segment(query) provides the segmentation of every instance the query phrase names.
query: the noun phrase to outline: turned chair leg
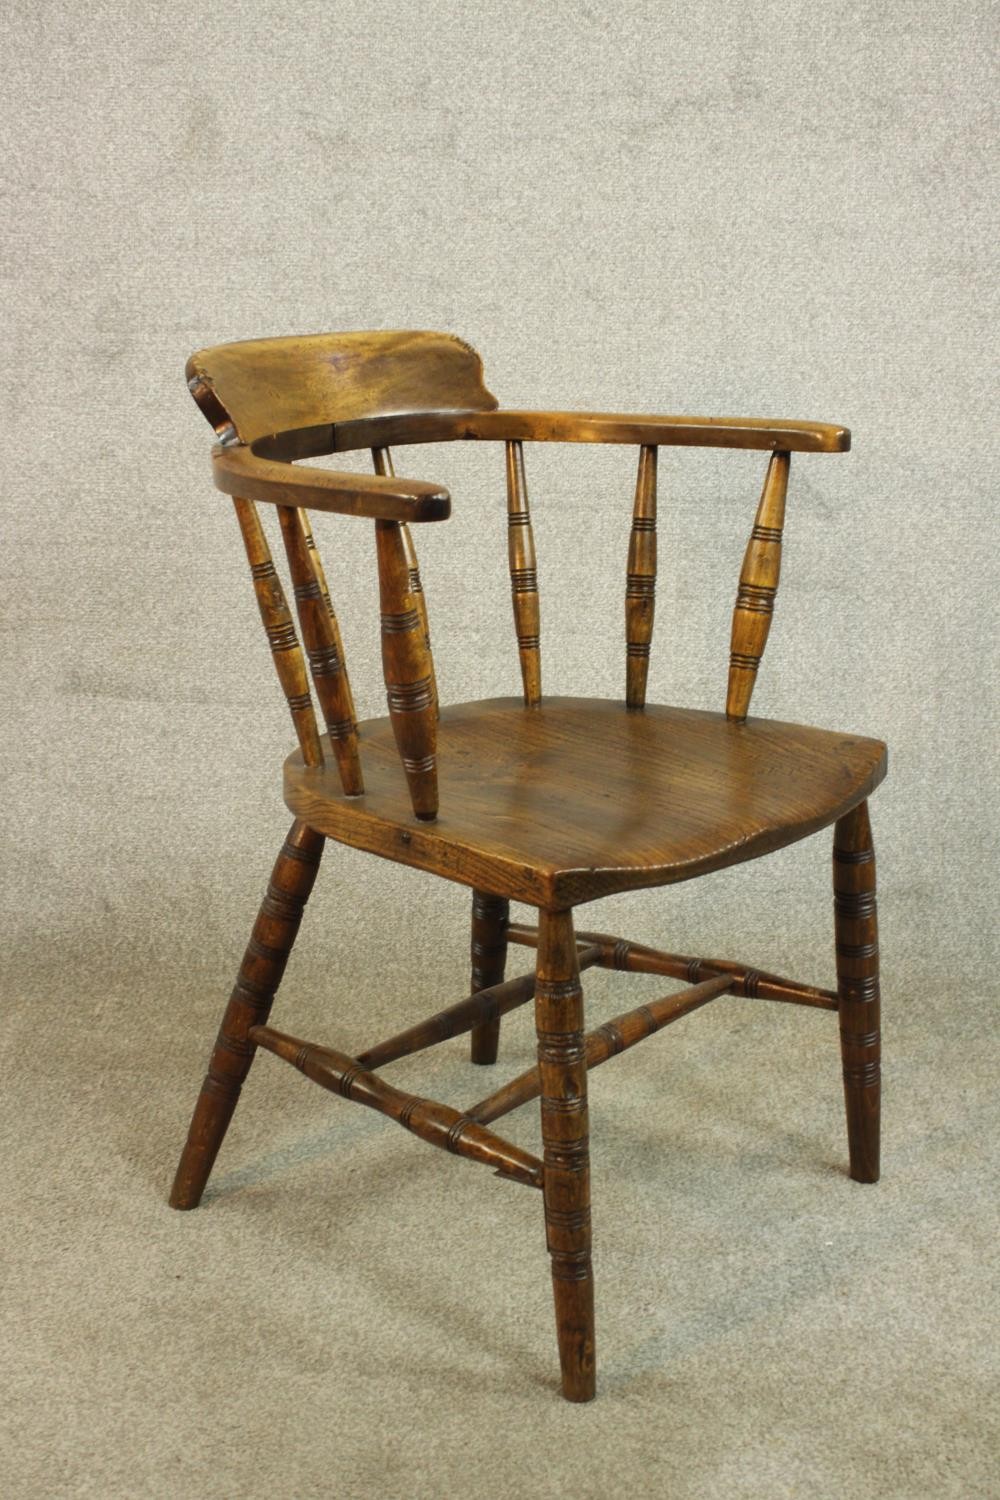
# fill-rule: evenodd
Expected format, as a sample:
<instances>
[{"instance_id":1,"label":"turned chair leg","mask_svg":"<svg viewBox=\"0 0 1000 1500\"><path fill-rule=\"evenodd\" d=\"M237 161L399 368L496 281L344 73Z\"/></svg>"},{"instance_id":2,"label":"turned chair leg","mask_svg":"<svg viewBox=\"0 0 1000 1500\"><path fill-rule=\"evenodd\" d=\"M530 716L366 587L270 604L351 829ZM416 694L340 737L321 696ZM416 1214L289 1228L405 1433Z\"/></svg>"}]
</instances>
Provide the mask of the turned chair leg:
<instances>
[{"instance_id":1,"label":"turned chair leg","mask_svg":"<svg viewBox=\"0 0 1000 1500\"><path fill-rule=\"evenodd\" d=\"M880 1010L875 858L867 806L864 802L836 823L833 856L834 908L840 1027L851 1175L858 1182L874 1183L879 1179L880 1100Z\"/></svg>"},{"instance_id":2,"label":"turned chair leg","mask_svg":"<svg viewBox=\"0 0 1000 1500\"><path fill-rule=\"evenodd\" d=\"M472 905L471 944L471 993L489 988L503 981L507 954L507 930L509 922L509 900L474 889ZM497 1061L500 1026L500 1016L479 1023L471 1029L471 1061L476 1064L493 1064Z\"/></svg>"},{"instance_id":3,"label":"turned chair leg","mask_svg":"<svg viewBox=\"0 0 1000 1500\"><path fill-rule=\"evenodd\" d=\"M177 1209L197 1208L257 1049L246 1037L251 1026L265 1024L317 874L325 838L297 820L292 826L275 863L224 1017L195 1109L169 1201Z\"/></svg>"},{"instance_id":4,"label":"turned chair leg","mask_svg":"<svg viewBox=\"0 0 1000 1500\"><path fill-rule=\"evenodd\" d=\"M586 1051L583 1028L583 1007L572 913L541 911L539 915L536 992L536 1021L541 1092L541 1124L544 1152L544 1200L547 1245L550 1254L564 1397L571 1401L586 1402L595 1396L594 1290L592 1277Z\"/></svg>"}]
</instances>

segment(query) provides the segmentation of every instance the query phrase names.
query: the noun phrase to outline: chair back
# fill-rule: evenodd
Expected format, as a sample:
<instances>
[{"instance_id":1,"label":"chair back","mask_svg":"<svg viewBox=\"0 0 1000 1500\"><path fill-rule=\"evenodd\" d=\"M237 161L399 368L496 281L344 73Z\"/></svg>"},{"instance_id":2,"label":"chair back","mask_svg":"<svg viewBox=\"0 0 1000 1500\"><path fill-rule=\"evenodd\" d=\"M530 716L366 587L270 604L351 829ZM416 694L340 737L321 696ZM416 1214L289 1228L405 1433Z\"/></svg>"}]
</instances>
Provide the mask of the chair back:
<instances>
[{"instance_id":1,"label":"chair back","mask_svg":"<svg viewBox=\"0 0 1000 1500\"><path fill-rule=\"evenodd\" d=\"M626 709L640 712L645 704L655 607L657 459L660 444L715 444L772 449L739 583L732 624L726 714L733 721L745 720L771 620L779 575L790 448L838 450L849 445L849 433L812 424L710 423L707 419L579 416L567 413L501 412L483 381L482 361L470 345L451 335L420 330L321 334L228 343L201 351L187 361L188 388L224 446L245 445L258 456L287 460L370 447L377 474L393 475L389 443L491 438L505 442L509 569L515 629L525 705L536 708L542 701L541 644L538 574L524 463L523 440L610 441L638 446L638 464L625 578ZM423 591L413 538L405 522L375 521L387 701L414 810L418 818L434 818L438 808L436 748L437 690ZM339 626L308 516L301 506L276 504L308 663L345 795L364 794L355 710ZM324 757L302 651L254 501L236 496L234 501L262 617L306 765L321 766Z\"/></svg>"}]
</instances>

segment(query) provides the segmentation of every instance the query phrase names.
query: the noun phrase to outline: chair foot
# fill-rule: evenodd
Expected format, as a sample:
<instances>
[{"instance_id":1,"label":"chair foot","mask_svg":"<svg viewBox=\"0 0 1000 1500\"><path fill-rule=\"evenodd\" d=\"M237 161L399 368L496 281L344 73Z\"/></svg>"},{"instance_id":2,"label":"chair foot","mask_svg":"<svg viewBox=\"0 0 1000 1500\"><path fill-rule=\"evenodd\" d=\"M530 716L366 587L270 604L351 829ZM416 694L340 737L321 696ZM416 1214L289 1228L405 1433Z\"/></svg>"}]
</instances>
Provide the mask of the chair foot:
<instances>
[{"instance_id":1,"label":"chair foot","mask_svg":"<svg viewBox=\"0 0 1000 1500\"><path fill-rule=\"evenodd\" d=\"M584 1402L594 1398L596 1387L593 1278L591 1263L591 1233L586 1051L583 1028L583 1002L571 912L540 912L536 991L536 1021L541 1089L541 1122L544 1151L544 1198L547 1246L550 1254L563 1394L569 1401Z\"/></svg>"},{"instance_id":2,"label":"chair foot","mask_svg":"<svg viewBox=\"0 0 1000 1500\"><path fill-rule=\"evenodd\" d=\"M840 1030L851 1176L857 1182L875 1183L880 1176L880 1003L875 860L867 803L863 803L836 823L833 856L834 907Z\"/></svg>"},{"instance_id":3,"label":"chair foot","mask_svg":"<svg viewBox=\"0 0 1000 1500\"><path fill-rule=\"evenodd\" d=\"M247 1035L249 1028L266 1022L319 867L325 837L297 820L292 826L275 863L208 1066L170 1196L170 1206L182 1210L197 1208L234 1112L256 1050Z\"/></svg>"},{"instance_id":4,"label":"chair foot","mask_svg":"<svg viewBox=\"0 0 1000 1500\"><path fill-rule=\"evenodd\" d=\"M471 953L472 970L471 979L472 994L503 982L507 953L507 930L509 922L509 900L474 889L472 906ZM475 1025L470 1032L470 1057L474 1064L490 1065L497 1061L501 1020L498 1016Z\"/></svg>"}]
</instances>

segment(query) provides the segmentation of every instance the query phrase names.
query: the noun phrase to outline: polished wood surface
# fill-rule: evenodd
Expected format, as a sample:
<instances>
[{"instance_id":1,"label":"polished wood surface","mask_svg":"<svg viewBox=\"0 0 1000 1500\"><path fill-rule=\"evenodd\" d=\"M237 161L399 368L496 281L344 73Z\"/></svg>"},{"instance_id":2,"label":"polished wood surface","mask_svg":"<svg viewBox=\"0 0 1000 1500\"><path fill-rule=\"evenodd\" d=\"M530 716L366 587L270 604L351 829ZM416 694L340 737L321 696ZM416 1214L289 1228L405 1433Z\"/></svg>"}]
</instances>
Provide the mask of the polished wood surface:
<instances>
[{"instance_id":1,"label":"polished wood surface","mask_svg":"<svg viewBox=\"0 0 1000 1500\"><path fill-rule=\"evenodd\" d=\"M540 912L535 1003L544 1169L545 1228L553 1284L563 1395L576 1403L592 1399L595 1393L594 1287L591 1259L591 1218L587 1066L583 1027L583 1000L571 912Z\"/></svg>"},{"instance_id":2,"label":"polished wood surface","mask_svg":"<svg viewBox=\"0 0 1000 1500\"><path fill-rule=\"evenodd\" d=\"M541 698L540 609L535 548L529 507L522 442L510 442L505 445L508 510L508 556L513 608L525 705L537 706Z\"/></svg>"},{"instance_id":3,"label":"polished wood surface","mask_svg":"<svg viewBox=\"0 0 1000 1500\"><path fill-rule=\"evenodd\" d=\"M306 653L343 794L358 797L364 789L352 699L345 664L341 657L338 637L316 565L318 554L307 543L307 524L304 511L280 505L278 513Z\"/></svg>"},{"instance_id":4,"label":"polished wood surface","mask_svg":"<svg viewBox=\"0 0 1000 1500\"><path fill-rule=\"evenodd\" d=\"M879 958L876 892L876 865L867 803L862 803L837 822L834 839L833 864L836 967L838 979L840 1035L852 1178L862 1183L878 1182L880 1171L880 1127L881 1069Z\"/></svg>"},{"instance_id":5,"label":"polished wood surface","mask_svg":"<svg viewBox=\"0 0 1000 1500\"><path fill-rule=\"evenodd\" d=\"M430 655L423 626L410 589L410 575L399 522L376 521L375 534L380 598L383 671L390 717L396 748L407 782L412 810L419 820L434 820L438 809L438 787L436 753L437 710L434 698Z\"/></svg>"},{"instance_id":6,"label":"polished wood surface","mask_svg":"<svg viewBox=\"0 0 1000 1500\"><path fill-rule=\"evenodd\" d=\"M626 705L631 711L645 706L649 660L654 618L657 558L656 537L657 476L657 448L643 445L640 454L626 571Z\"/></svg>"},{"instance_id":7,"label":"polished wood surface","mask_svg":"<svg viewBox=\"0 0 1000 1500\"><path fill-rule=\"evenodd\" d=\"M471 989L474 996L503 981L507 951L507 930L509 923L509 900L473 889L471 931ZM488 1065L496 1061L499 1047L500 1016L498 1012L484 1017L472 1030L470 1038L470 1056L473 1063Z\"/></svg>"},{"instance_id":8,"label":"polished wood surface","mask_svg":"<svg viewBox=\"0 0 1000 1500\"><path fill-rule=\"evenodd\" d=\"M707 959L673 954L608 934L577 931L579 961L582 969L585 955L596 954L595 962L601 967L625 972L663 975L696 984L707 978L724 975L732 980L732 994L832 1010L838 1010L838 996L836 991L805 984L733 961L714 958ZM537 948L538 927L519 923L509 923L507 930L508 942Z\"/></svg>"},{"instance_id":9,"label":"polished wood surface","mask_svg":"<svg viewBox=\"0 0 1000 1500\"><path fill-rule=\"evenodd\" d=\"M427 1143L492 1167L499 1175L537 1187L542 1187L542 1164L536 1157L488 1130L478 1122L450 1106L397 1089L361 1066L358 1060L332 1049L305 1042L261 1024L250 1029L250 1042L274 1053L329 1091L384 1114Z\"/></svg>"},{"instance_id":10,"label":"polished wood surface","mask_svg":"<svg viewBox=\"0 0 1000 1500\"><path fill-rule=\"evenodd\" d=\"M406 415L365 417L352 422L337 423L303 437L305 444L323 443L323 447L305 446L299 456L377 446L463 440L608 443L636 445L713 447L827 453L849 451L850 431L832 424L736 417L670 416L554 411L480 410L448 413L422 411Z\"/></svg>"},{"instance_id":11,"label":"polished wood surface","mask_svg":"<svg viewBox=\"0 0 1000 1500\"><path fill-rule=\"evenodd\" d=\"M277 574L256 507L251 501L236 498L234 505L249 564L259 610L278 677L288 705L304 762L310 766L322 765L324 759L302 651L283 588Z\"/></svg>"},{"instance_id":12,"label":"polished wood surface","mask_svg":"<svg viewBox=\"0 0 1000 1500\"><path fill-rule=\"evenodd\" d=\"M367 720L361 725L367 796L349 802L329 769L305 767L297 751L285 762L285 802L295 814L336 840L511 898L550 907L571 906L619 891L672 883L756 857L830 824L877 785L885 773L885 747L878 741L759 719L733 725L722 714L649 705L643 713L627 714L620 703L602 700L547 698L534 710L511 698L444 707L438 729L442 816L424 827L414 821L388 720Z\"/></svg>"},{"instance_id":13,"label":"polished wood surface","mask_svg":"<svg viewBox=\"0 0 1000 1500\"><path fill-rule=\"evenodd\" d=\"M476 351L454 335L422 331L353 331L234 342L201 350L189 358L186 371L190 392L221 438L231 432L245 445L276 434L321 424L400 413L496 408L496 399L483 385L482 361Z\"/></svg>"},{"instance_id":14,"label":"polished wood surface","mask_svg":"<svg viewBox=\"0 0 1000 1500\"><path fill-rule=\"evenodd\" d=\"M430 665L431 686L436 715L438 711L439 697L431 644L428 611L416 550L410 526L405 522L400 522L400 532L407 565L410 591L419 617ZM395 471L390 450L386 448L373 448L371 452L376 475L384 477L394 477Z\"/></svg>"},{"instance_id":15,"label":"polished wood surface","mask_svg":"<svg viewBox=\"0 0 1000 1500\"><path fill-rule=\"evenodd\" d=\"M475 988L471 995L358 1054L356 1060L367 1069L373 1070L467 1032L474 1033L477 1028L495 1021L534 998L535 976L533 972L512 979L498 982L487 988ZM580 972L600 962L601 953L599 945L578 945L577 961ZM485 1062L489 1059L473 1057L472 1061Z\"/></svg>"},{"instance_id":16,"label":"polished wood surface","mask_svg":"<svg viewBox=\"0 0 1000 1500\"><path fill-rule=\"evenodd\" d=\"M248 1032L267 1020L317 874L325 840L316 831L297 821L293 824L277 858L216 1039L170 1195L171 1207L189 1210L198 1205L237 1104L256 1051Z\"/></svg>"},{"instance_id":17,"label":"polished wood surface","mask_svg":"<svg viewBox=\"0 0 1000 1500\"><path fill-rule=\"evenodd\" d=\"M743 561L732 623L730 662L726 710L728 718L740 721L746 719L760 662L769 633L780 572L782 535L790 458L787 452L774 453L770 461L761 498Z\"/></svg>"},{"instance_id":18,"label":"polished wood surface","mask_svg":"<svg viewBox=\"0 0 1000 1500\"><path fill-rule=\"evenodd\" d=\"M735 987L736 981L733 976L724 974L711 977L677 995L666 996L625 1012L586 1035L584 1042L588 1072L611 1058L632 1047ZM499 1090L465 1111L468 1116L485 1124L493 1121L538 1096L542 1087L540 1071L537 1065L510 1081Z\"/></svg>"},{"instance_id":19,"label":"polished wood surface","mask_svg":"<svg viewBox=\"0 0 1000 1500\"><path fill-rule=\"evenodd\" d=\"M298 511L300 525L311 560L312 568L328 613L333 636L333 642L338 660L343 664L346 702L350 720L355 725L357 717L347 667L347 660L338 619L332 600L321 556L314 537L308 515L304 508Z\"/></svg>"},{"instance_id":20,"label":"polished wood surface","mask_svg":"<svg viewBox=\"0 0 1000 1500\"><path fill-rule=\"evenodd\" d=\"M333 1094L375 1110L425 1141L542 1191L564 1396L586 1402L595 1392L594 1290L591 1257L588 1072L725 994L838 1013L852 1178L870 1184L879 1174L879 1001L874 858L867 800L886 772L886 749L876 740L749 716L751 695L771 623L778 582L791 454L839 453L851 447L847 428L815 422L498 409L474 349L450 334L390 331L245 341L200 351L188 363L189 390L217 436L211 462L215 486L233 499L261 619L299 743L284 768L285 799L296 819L276 863L216 1040L170 1199L185 1210L199 1203L257 1048L273 1053ZM353 1055L270 1027L268 1018L327 838L472 888L470 988L460 998ZM538 564L529 508L525 442L610 443L634 447L638 463L625 575L625 692L615 701L543 695ZM736 591L725 713L650 703L648 673L655 610L658 449L691 446L759 450L771 456ZM575 930L574 908L608 894L684 881L761 856L833 823L836 991L722 959L675 954L605 933ZM522 696L442 704L413 525L448 519L451 496L433 480L396 476L389 445L472 440L498 444L496 525L501 525L505 466L508 558ZM336 604L308 512L342 514L373 525L372 593L377 577L388 716L357 723ZM501 1017L534 998L538 1063L465 1110L397 1088L376 1071L469 1032L472 1062L489 1066L498 1059ZM668 976L689 986L585 1030L581 971L592 968ZM538 1157L487 1128L502 1114L539 1097L543 1154ZM256 506L276 506L299 617L303 652ZM295 466L306 458L370 448L375 475ZM509 943L536 949L534 973L504 978ZM384 934L385 944L404 942L409 899ZM511 899L537 907L537 923L510 920ZM306 671L308 659L327 736L320 734ZM623 469L621 515L627 517L627 469Z\"/></svg>"},{"instance_id":21,"label":"polished wood surface","mask_svg":"<svg viewBox=\"0 0 1000 1500\"><path fill-rule=\"evenodd\" d=\"M446 489L428 482L353 473L338 473L326 470L296 468L291 464L258 457L248 448L219 446L212 450L213 482L221 492L262 502L375 519L416 522L445 520L450 514L450 498Z\"/></svg>"}]
</instances>

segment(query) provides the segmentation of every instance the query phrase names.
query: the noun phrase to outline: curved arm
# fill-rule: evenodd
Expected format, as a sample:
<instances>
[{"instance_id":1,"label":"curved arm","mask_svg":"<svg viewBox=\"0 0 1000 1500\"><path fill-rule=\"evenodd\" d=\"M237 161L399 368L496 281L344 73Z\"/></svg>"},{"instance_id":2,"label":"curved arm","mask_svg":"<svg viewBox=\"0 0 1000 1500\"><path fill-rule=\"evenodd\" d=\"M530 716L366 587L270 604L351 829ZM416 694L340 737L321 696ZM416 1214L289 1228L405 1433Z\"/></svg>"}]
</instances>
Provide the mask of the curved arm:
<instances>
[{"instance_id":1,"label":"curved arm","mask_svg":"<svg viewBox=\"0 0 1000 1500\"><path fill-rule=\"evenodd\" d=\"M592 442L657 446L696 446L807 452L842 452L850 449L850 431L842 426L812 422L742 418L513 410L493 410L407 414L337 423L329 430L333 451L349 451L355 448L459 439L521 441Z\"/></svg>"},{"instance_id":2,"label":"curved arm","mask_svg":"<svg viewBox=\"0 0 1000 1500\"><path fill-rule=\"evenodd\" d=\"M476 436L499 436L537 441L564 441L636 444L646 446L700 446L833 452L848 451L851 433L846 428L820 423L749 418L642 415L621 415L608 413L509 411L477 413L467 423Z\"/></svg>"},{"instance_id":3,"label":"curved arm","mask_svg":"<svg viewBox=\"0 0 1000 1500\"><path fill-rule=\"evenodd\" d=\"M437 484L396 478L304 468L255 456L249 447L216 445L212 451L213 477L216 487L225 493L244 499L392 521L417 522L448 519L451 508L449 492Z\"/></svg>"}]
</instances>

